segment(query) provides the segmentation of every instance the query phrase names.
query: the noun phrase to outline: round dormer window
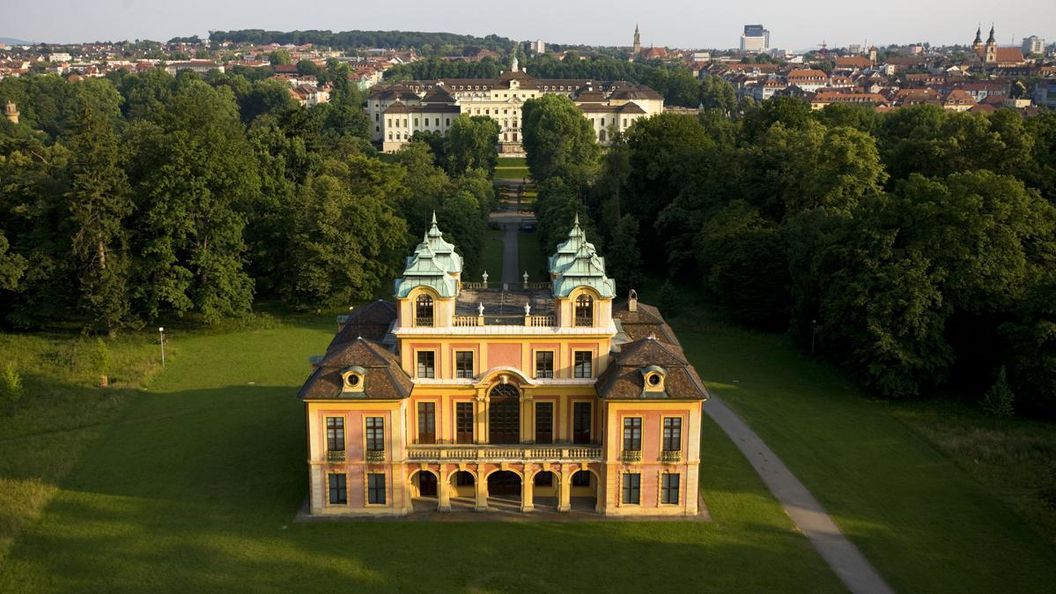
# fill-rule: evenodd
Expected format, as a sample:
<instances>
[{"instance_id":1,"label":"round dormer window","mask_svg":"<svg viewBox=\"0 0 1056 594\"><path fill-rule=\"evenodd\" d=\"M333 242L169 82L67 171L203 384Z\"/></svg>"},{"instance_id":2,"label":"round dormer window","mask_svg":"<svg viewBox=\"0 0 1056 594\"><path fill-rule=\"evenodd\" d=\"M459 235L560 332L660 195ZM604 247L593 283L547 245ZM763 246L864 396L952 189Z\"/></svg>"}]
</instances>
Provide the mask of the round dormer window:
<instances>
[{"instance_id":1,"label":"round dormer window","mask_svg":"<svg viewBox=\"0 0 1056 594\"><path fill-rule=\"evenodd\" d=\"M346 382L349 387L353 388L357 387L360 383L361 377L355 374L351 374L346 377Z\"/></svg>"},{"instance_id":2,"label":"round dormer window","mask_svg":"<svg viewBox=\"0 0 1056 594\"><path fill-rule=\"evenodd\" d=\"M659 374L650 374L647 379L648 383L652 386L660 386L662 379Z\"/></svg>"}]
</instances>

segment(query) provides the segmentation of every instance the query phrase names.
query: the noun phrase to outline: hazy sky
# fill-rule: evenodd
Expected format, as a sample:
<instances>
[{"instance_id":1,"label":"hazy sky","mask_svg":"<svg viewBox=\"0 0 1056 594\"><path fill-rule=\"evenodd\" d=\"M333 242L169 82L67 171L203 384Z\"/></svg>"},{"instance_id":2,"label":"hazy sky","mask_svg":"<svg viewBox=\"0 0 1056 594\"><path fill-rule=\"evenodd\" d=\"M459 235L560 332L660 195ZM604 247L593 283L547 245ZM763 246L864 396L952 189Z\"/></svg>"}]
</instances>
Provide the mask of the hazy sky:
<instances>
[{"instance_id":1,"label":"hazy sky","mask_svg":"<svg viewBox=\"0 0 1056 594\"><path fill-rule=\"evenodd\" d=\"M1056 41L1056 0L1021 0L1014 3L976 0L891 0L869 3L827 0L793 2L786 0L709 3L702 0L630 1L531 0L488 2L429 0L362 1L356 0L117 0L0 0L0 36L47 42L140 39L162 40L219 30L254 28L272 29L387 30L442 31L480 35L494 33L515 39L605 45L630 45L634 24L640 24L643 45L694 48L736 48L744 23L763 23L771 32L771 48L808 49L826 41L831 47L856 43L907 43L926 40L935 44L970 43L978 23L984 23L984 36L991 22L996 23L998 42L1005 45L1032 34Z\"/></svg>"}]
</instances>

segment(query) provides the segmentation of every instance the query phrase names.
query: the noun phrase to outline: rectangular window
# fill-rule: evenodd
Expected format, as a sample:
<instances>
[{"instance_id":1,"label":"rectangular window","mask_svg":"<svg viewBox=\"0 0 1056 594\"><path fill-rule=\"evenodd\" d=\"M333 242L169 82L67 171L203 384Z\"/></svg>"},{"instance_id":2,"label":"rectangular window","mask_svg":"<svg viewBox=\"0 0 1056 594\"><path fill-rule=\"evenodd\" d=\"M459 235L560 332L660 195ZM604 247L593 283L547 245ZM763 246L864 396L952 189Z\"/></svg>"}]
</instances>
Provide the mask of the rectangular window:
<instances>
[{"instance_id":1,"label":"rectangular window","mask_svg":"<svg viewBox=\"0 0 1056 594\"><path fill-rule=\"evenodd\" d=\"M418 127L419 125L419 120L418 118L414 118L414 123L415 127Z\"/></svg>"},{"instance_id":2,"label":"rectangular window","mask_svg":"<svg viewBox=\"0 0 1056 594\"><path fill-rule=\"evenodd\" d=\"M535 378L554 378L554 351L541 351L536 353L535 370Z\"/></svg>"},{"instance_id":3,"label":"rectangular window","mask_svg":"<svg viewBox=\"0 0 1056 594\"><path fill-rule=\"evenodd\" d=\"M575 351L574 356L574 378L592 378L592 351Z\"/></svg>"},{"instance_id":4,"label":"rectangular window","mask_svg":"<svg viewBox=\"0 0 1056 594\"><path fill-rule=\"evenodd\" d=\"M674 418L664 418L663 431L663 451L679 451L682 449L681 440L681 418L676 417Z\"/></svg>"},{"instance_id":5,"label":"rectangular window","mask_svg":"<svg viewBox=\"0 0 1056 594\"><path fill-rule=\"evenodd\" d=\"M384 451L384 417L366 417L366 447L367 451Z\"/></svg>"},{"instance_id":6,"label":"rectangular window","mask_svg":"<svg viewBox=\"0 0 1056 594\"><path fill-rule=\"evenodd\" d=\"M663 474L661 481L661 504L678 504L680 493L680 474Z\"/></svg>"},{"instance_id":7,"label":"rectangular window","mask_svg":"<svg viewBox=\"0 0 1056 594\"><path fill-rule=\"evenodd\" d=\"M622 502L625 504L640 504L640 473L625 473L623 476L623 495Z\"/></svg>"},{"instance_id":8,"label":"rectangular window","mask_svg":"<svg viewBox=\"0 0 1056 594\"><path fill-rule=\"evenodd\" d=\"M368 483L368 504L386 504L386 492L385 475L380 473L371 473L367 475Z\"/></svg>"},{"instance_id":9,"label":"rectangular window","mask_svg":"<svg viewBox=\"0 0 1056 594\"><path fill-rule=\"evenodd\" d=\"M455 378L474 378L474 355L473 351L456 351L455 355L456 363Z\"/></svg>"},{"instance_id":10,"label":"rectangular window","mask_svg":"<svg viewBox=\"0 0 1056 594\"><path fill-rule=\"evenodd\" d=\"M637 451L641 450L642 420L640 417L628 417L624 419L623 450Z\"/></svg>"},{"instance_id":11,"label":"rectangular window","mask_svg":"<svg viewBox=\"0 0 1056 594\"><path fill-rule=\"evenodd\" d=\"M456 439L457 443L473 443L473 402L458 402L456 405Z\"/></svg>"},{"instance_id":12,"label":"rectangular window","mask_svg":"<svg viewBox=\"0 0 1056 594\"><path fill-rule=\"evenodd\" d=\"M431 351L419 351L417 354L417 377L422 378L435 378L435 352Z\"/></svg>"},{"instance_id":13,"label":"rectangular window","mask_svg":"<svg viewBox=\"0 0 1056 594\"><path fill-rule=\"evenodd\" d=\"M575 402L573 405L573 442L577 444L584 444L591 443L591 403L587 402Z\"/></svg>"},{"instance_id":14,"label":"rectangular window","mask_svg":"<svg viewBox=\"0 0 1056 594\"><path fill-rule=\"evenodd\" d=\"M328 451L345 451L344 417L326 417L327 439L327 447Z\"/></svg>"},{"instance_id":15,"label":"rectangular window","mask_svg":"<svg viewBox=\"0 0 1056 594\"><path fill-rule=\"evenodd\" d=\"M431 402L418 402L418 443L423 444L436 444L435 403Z\"/></svg>"},{"instance_id":16,"label":"rectangular window","mask_svg":"<svg viewBox=\"0 0 1056 594\"><path fill-rule=\"evenodd\" d=\"M535 406L535 443L548 444L553 442L553 403L545 402L537 402Z\"/></svg>"},{"instance_id":17,"label":"rectangular window","mask_svg":"<svg viewBox=\"0 0 1056 594\"><path fill-rule=\"evenodd\" d=\"M332 473L328 475L329 495L329 504L347 504L347 479L346 474Z\"/></svg>"}]
</instances>

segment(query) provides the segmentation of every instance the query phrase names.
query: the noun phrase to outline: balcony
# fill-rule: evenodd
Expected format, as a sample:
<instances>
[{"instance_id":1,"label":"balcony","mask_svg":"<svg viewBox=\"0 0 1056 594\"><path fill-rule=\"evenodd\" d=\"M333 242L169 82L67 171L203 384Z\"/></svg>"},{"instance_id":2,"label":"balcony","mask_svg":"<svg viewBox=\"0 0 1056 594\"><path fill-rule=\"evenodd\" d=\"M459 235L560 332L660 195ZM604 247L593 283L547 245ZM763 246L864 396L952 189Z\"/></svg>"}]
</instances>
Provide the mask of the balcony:
<instances>
[{"instance_id":1,"label":"balcony","mask_svg":"<svg viewBox=\"0 0 1056 594\"><path fill-rule=\"evenodd\" d=\"M665 451L662 451L660 461L665 464L673 464L681 462L682 456L681 450L669 450Z\"/></svg>"},{"instance_id":2,"label":"balcony","mask_svg":"<svg viewBox=\"0 0 1056 594\"><path fill-rule=\"evenodd\" d=\"M426 445L408 445L407 460L416 461L487 462L518 461L535 461L600 462L602 458L602 447L597 444L576 445L528 444L495 445L485 444L456 444Z\"/></svg>"},{"instance_id":3,"label":"balcony","mask_svg":"<svg viewBox=\"0 0 1056 594\"><path fill-rule=\"evenodd\" d=\"M621 455L621 459L625 464L629 464L640 463L642 460L642 450L623 450Z\"/></svg>"},{"instance_id":4,"label":"balcony","mask_svg":"<svg viewBox=\"0 0 1056 594\"><path fill-rule=\"evenodd\" d=\"M369 450L365 452L366 463L371 464L377 464L385 462L385 450Z\"/></svg>"},{"instance_id":5,"label":"balcony","mask_svg":"<svg viewBox=\"0 0 1056 594\"><path fill-rule=\"evenodd\" d=\"M340 463L345 462L346 458L346 452L343 450L338 451L336 450L327 451L327 462L332 463Z\"/></svg>"}]
</instances>

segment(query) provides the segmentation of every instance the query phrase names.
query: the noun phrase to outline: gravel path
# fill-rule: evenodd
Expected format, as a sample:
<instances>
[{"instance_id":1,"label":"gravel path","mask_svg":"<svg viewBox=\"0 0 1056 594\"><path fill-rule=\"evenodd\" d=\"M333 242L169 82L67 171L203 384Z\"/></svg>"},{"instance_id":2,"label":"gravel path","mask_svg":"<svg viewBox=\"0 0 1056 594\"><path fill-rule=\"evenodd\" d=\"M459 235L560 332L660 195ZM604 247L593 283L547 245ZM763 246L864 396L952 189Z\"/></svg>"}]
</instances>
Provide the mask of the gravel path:
<instances>
[{"instance_id":1,"label":"gravel path","mask_svg":"<svg viewBox=\"0 0 1056 594\"><path fill-rule=\"evenodd\" d=\"M749 461L799 530L806 535L815 548L851 592L857 594L889 594L893 591L855 545L845 537L823 507L764 442L719 398L713 393L704 408L706 412L732 440Z\"/></svg>"}]
</instances>

